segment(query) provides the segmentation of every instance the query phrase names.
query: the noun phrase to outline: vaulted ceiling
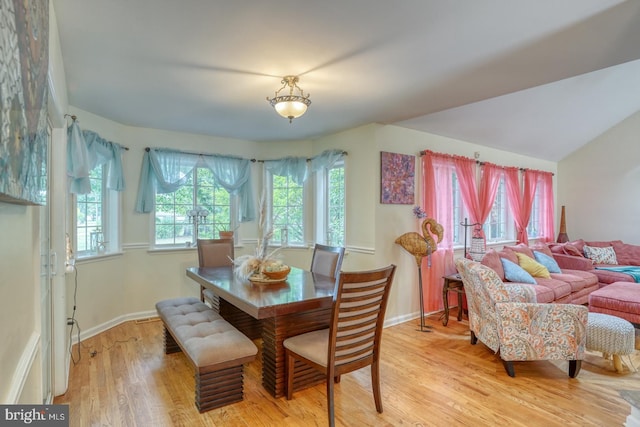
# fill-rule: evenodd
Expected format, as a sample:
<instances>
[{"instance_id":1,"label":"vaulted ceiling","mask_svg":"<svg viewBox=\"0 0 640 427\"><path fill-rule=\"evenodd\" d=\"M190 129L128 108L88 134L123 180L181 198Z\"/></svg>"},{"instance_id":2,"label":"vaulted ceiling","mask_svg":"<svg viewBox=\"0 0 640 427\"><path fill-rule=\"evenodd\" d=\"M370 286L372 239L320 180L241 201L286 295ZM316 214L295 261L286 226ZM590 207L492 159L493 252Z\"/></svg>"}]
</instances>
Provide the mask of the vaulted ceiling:
<instances>
[{"instance_id":1,"label":"vaulted ceiling","mask_svg":"<svg viewBox=\"0 0 640 427\"><path fill-rule=\"evenodd\" d=\"M310 139L367 123L393 124L557 162L640 109L640 2L633 0L447 0L330 0L322 1L300 0L53 0L60 35L70 103L76 107L128 125L263 141ZM265 99L281 86L281 77L292 74L300 76L300 85L313 101L307 113L291 123L277 115Z\"/></svg>"}]
</instances>

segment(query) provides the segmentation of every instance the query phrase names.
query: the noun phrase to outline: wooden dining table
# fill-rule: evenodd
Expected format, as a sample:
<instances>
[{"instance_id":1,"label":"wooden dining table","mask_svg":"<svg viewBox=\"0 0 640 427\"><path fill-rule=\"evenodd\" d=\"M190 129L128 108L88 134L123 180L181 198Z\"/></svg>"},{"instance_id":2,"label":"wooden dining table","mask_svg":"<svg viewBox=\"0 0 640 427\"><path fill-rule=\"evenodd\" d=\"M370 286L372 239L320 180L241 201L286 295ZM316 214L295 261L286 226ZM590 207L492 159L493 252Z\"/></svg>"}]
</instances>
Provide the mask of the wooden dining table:
<instances>
[{"instance_id":1,"label":"wooden dining table","mask_svg":"<svg viewBox=\"0 0 640 427\"><path fill-rule=\"evenodd\" d=\"M285 351L282 343L288 337L329 327L335 279L293 267L285 281L277 283L255 283L238 278L233 272L232 267L219 267L209 268L191 267L186 269L186 275L201 285L212 290L219 299L217 309L223 317L250 338L262 340L262 386L275 397L284 396L286 392L285 363ZM324 376L301 365L296 365L294 391L324 381Z\"/></svg>"}]
</instances>

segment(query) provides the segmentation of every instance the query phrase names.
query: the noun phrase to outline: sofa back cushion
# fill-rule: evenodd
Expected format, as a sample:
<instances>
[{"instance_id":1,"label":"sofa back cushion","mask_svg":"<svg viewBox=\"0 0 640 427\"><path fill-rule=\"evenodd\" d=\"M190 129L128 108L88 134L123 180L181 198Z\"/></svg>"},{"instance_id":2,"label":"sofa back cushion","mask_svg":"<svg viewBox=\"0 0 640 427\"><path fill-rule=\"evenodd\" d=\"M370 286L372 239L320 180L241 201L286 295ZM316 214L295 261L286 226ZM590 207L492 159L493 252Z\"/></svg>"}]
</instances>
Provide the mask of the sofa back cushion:
<instances>
[{"instance_id":1,"label":"sofa back cushion","mask_svg":"<svg viewBox=\"0 0 640 427\"><path fill-rule=\"evenodd\" d=\"M609 241L585 241L584 244L593 247L607 247L612 246L615 244L620 244L624 243L620 240L613 240Z\"/></svg>"},{"instance_id":2,"label":"sofa back cushion","mask_svg":"<svg viewBox=\"0 0 640 427\"><path fill-rule=\"evenodd\" d=\"M575 241L563 243L549 243L549 248L553 253L584 257L583 249L584 245L584 241L580 239Z\"/></svg>"},{"instance_id":3,"label":"sofa back cushion","mask_svg":"<svg viewBox=\"0 0 640 427\"><path fill-rule=\"evenodd\" d=\"M613 241L613 247L615 251L618 264L623 265L629 265L640 266L640 246L636 245L626 244L620 241Z\"/></svg>"},{"instance_id":4,"label":"sofa back cushion","mask_svg":"<svg viewBox=\"0 0 640 427\"><path fill-rule=\"evenodd\" d=\"M543 243L537 243L530 246L535 255L535 251L540 252L550 257L553 257L553 253L550 249L548 245Z\"/></svg>"},{"instance_id":5,"label":"sofa back cushion","mask_svg":"<svg viewBox=\"0 0 640 427\"><path fill-rule=\"evenodd\" d=\"M534 257L533 252L528 246L521 243L516 245L510 246L506 246L503 248L508 249L509 249L517 253L521 253L531 258L533 258Z\"/></svg>"},{"instance_id":6,"label":"sofa back cushion","mask_svg":"<svg viewBox=\"0 0 640 427\"><path fill-rule=\"evenodd\" d=\"M500 251L498 251L498 255L502 258L508 259L510 261L516 264L518 264L518 260L516 255L514 251L505 247Z\"/></svg>"},{"instance_id":7,"label":"sofa back cushion","mask_svg":"<svg viewBox=\"0 0 640 427\"><path fill-rule=\"evenodd\" d=\"M500 257L494 249L491 249L486 252L481 261L481 265L482 264L490 268L495 271L500 278L501 282L505 280L504 270L501 262Z\"/></svg>"}]
</instances>

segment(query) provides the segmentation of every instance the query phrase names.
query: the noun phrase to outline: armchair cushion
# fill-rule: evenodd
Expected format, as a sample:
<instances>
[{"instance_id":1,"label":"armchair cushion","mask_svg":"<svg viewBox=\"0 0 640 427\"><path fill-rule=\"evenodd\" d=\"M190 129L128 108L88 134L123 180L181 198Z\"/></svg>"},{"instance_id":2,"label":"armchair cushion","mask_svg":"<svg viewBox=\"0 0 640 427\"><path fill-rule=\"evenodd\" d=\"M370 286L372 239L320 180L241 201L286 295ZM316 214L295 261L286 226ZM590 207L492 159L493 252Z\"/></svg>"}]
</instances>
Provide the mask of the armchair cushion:
<instances>
[{"instance_id":1,"label":"armchair cushion","mask_svg":"<svg viewBox=\"0 0 640 427\"><path fill-rule=\"evenodd\" d=\"M525 270L517 264L503 257L501 260L503 268L505 272L505 276L506 280L513 282L536 284L535 279Z\"/></svg>"},{"instance_id":2,"label":"armchair cushion","mask_svg":"<svg viewBox=\"0 0 640 427\"><path fill-rule=\"evenodd\" d=\"M519 265L533 277L537 277L550 278L549 271L544 265L538 262L533 258L526 255L522 253L516 253L519 261Z\"/></svg>"}]
</instances>

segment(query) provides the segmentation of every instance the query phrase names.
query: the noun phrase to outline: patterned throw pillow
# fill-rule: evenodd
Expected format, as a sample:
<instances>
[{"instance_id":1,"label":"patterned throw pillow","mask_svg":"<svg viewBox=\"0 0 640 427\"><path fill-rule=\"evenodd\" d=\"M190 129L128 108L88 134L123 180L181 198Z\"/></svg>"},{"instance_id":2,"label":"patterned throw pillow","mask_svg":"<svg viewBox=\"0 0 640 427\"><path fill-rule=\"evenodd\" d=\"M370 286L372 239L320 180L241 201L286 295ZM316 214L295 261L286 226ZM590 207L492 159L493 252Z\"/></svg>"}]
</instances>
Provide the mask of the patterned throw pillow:
<instances>
[{"instance_id":1,"label":"patterned throw pillow","mask_svg":"<svg viewBox=\"0 0 640 427\"><path fill-rule=\"evenodd\" d=\"M609 264L616 265L618 264L615 252L612 246L604 247L594 247L585 245L583 249L586 257L590 259L596 264Z\"/></svg>"},{"instance_id":2,"label":"patterned throw pillow","mask_svg":"<svg viewBox=\"0 0 640 427\"><path fill-rule=\"evenodd\" d=\"M536 261L545 266L550 273L562 273L561 269L555 259L551 257L546 254L539 251L534 251L534 254Z\"/></svg>"},{"instance_id":3,"label":"patterned throw pillow","mask_svg":"<svg viewBox=\"0 0 640 427\"><path fill-rule=\"evenodd\" d=\"M505 279L512 282L525 283L532 284L536 284L535 280L530 274L517 264L514 263L504 258L500 258L505 272Z\"/></svg>"},{"instance_id":4,"label":"patterned throw pillow","mask_svg":"<svg viewBox=\"0 0 640 427\"><path fill-rule=\"evenodd\" d=\"M551 278L548 270L545 266L538 262L534 259L522 253L516 253L519 261L519 265L526 271L534 277Z\"/></svg>"}]
</instances>

